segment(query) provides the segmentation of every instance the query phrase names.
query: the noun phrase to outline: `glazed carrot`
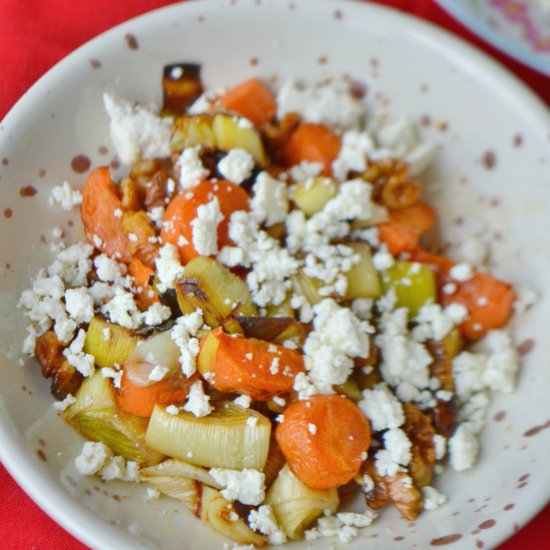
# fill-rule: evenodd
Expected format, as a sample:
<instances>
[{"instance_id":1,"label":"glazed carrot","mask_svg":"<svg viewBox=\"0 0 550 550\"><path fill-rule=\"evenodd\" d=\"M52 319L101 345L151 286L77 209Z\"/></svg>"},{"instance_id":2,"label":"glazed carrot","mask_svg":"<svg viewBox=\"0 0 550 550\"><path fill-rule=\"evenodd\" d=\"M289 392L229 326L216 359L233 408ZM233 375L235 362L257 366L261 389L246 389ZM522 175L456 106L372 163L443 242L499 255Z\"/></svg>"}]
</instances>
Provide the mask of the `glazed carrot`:
<instances>
[{"instance_id":1,"label":"glazed carrot","mask_svg":"<svg viewBox=\"0 0 550 550\"><path fill-rule=\"evenodd\" d=\"M194 375L189 378L185 378L182 374L178 373L170 377L146 386L140 386L131 381L123 370L120 389L116 397L118 406L124 411L131 414L142 417L150 417L156 404L183 404L186 400L189 388L198 378L198 375Z\"/></svg>"},{"instance_id":2,"label":"glazed carrot","mask_svg":"<svg viewBox=\"0 0 550 550\"><path fill-rule=\"evenodd\" d=\"M342 486L353 478L358 472L365 458L371 440L369 423L356 406L347 398L337 395L316 395L306 400L295 401L284 410L283 421L277 426L275 434L276 439L292 471L304 484L314 489L325 489Z\"/></svg>"},{"instance_id":3,"label":"glazed carrot","mask_svg":"<svg viewBox=\"0 0 550 550\"><path fill-rule=\"evenodd\" d=\"M280 394L289 392L293 389L294 378L298 373L304 371L303 356L297 351L254 338L245 338L239 335L229 335L219 328L202 338L198 361L199 370L212 386L219 391L228 393L233 392L247 395L259 401L266 401Z\"/></svg>"},{"instance_id":4,"label":"glazed carrot","mask_svg":"<svg viewBox=\"0 0 550 550\"><path fill-rule=\"evenodd\" d=\"M134 258L128 265L128 273L135 279L135 285L138 289L138 303L142 310L146 309L154 303L160 301L153 287L149 283L151 276L155 271L141 262L138 258Z\"/></svg>"},{"instance_id":5,"label":"glazed carrot","mask_svg":"<svg viewBox=\"0 0 550 550\"><path fill-rule=\"evenodd\" d=\"M339 136L324 125L311 123L304 123L294 131L286 145L283 152L283 159L286 165L290 166L298 164L303 161L321 163L324 167L322 173L324 175L329 175L333 172L331 166L333 161L337 158L340 150L341 140Z\"/></svg>"},{"instance_id":6,"label":"glazed carrot","mask_svg":"<svg viewBox=\"0 0 550 550\"><path fill-rule=\"evenodd\" d=\"M420 238L434 227L436 220L436 215L434 209L426 203L422 202L418 202L408 207L389 211L389 220L378 225L380 241L385 243L389 251L394 255L398 254L405 251L411 251L417 248Z\"/></svg>"},{"instance_id":7,"label":"glazed carrot","mask_svg":"<svg viewBox=\"0 0 550 550\"><path fill-rule=\"evenodd\" d=\"M83 201L81 207L81 215L85 230L87 240L93 244L100 243L97 248L108 255L126 263L130 262L132 258L128 250L129 242L127 235L123 232L121 218L114 213L122 212L122 205L110 175L109 167L101 167L92 171L83 189Z\"/></svg>"},{"instance_id":8,"label":"glazed carrot","mask_svg":"<svg viewBox=\"0 0 550 550\"><path fill-rule=\"evenodd\" d=\"M219 98L220 104L228 110L236 113L248 119L254 124L258 126L270 121L275 117L277 110L276 100L269 88L261 81L257 79L250 79L233 88Z\"/></svg>"},{"instance_id":9,"label":"glazed carrot","mask_svg":"<svg viewBox=\"0 0 550 550\"><path fill-rule=\"evenodd\" d=\"M441 299L444 304L457 303L464 305L469 310L469 316L460 326L461 331L466 340L473 341L479 339L490 330L500 328L506 324L511 316L516 295L514 291L510 285L486 273L477 273L471 278L457 284L457 291L449 296L442 293Z\"/></svg>"},{"instance_id":10,"label":"glazed carrot","mask_svg":"<svg viewBox=\"0 0 550 550\"><path fill-rule=\"evenodd\" d=\"M178 248L182 262L186 263L195 257L199 255L193 245L193 231L192 222L196 217L199 206L209 203L214 197L218 198L220 209L224 217L218 228L218 244L219 248L229 244L228 227L231 215L235 211L249 209L249 195L239 186L231 182L222 180L217 182L203 181L193 188L178 195L171 201L166 210L161 235L164 242L171 243Z\"/></svg>"}]
</instances>

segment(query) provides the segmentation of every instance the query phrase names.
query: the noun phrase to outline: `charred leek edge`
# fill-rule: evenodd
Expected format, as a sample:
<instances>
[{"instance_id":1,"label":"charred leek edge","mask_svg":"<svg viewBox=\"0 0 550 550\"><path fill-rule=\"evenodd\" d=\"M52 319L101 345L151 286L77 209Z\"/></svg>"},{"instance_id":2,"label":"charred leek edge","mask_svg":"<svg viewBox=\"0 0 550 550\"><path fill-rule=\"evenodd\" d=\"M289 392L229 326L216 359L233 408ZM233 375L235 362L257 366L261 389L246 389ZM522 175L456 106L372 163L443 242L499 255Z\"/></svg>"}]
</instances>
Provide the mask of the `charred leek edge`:
<instances>
[{"instance_id":1,"label":"charred leek edge","mask_svg":"<svg viewBox=\"0 0 550 550\"><path fill-rule=\"evenodd\" d=\"M432 269L428 267L417 263L401 261L396 261L392 267L385 271L382 277L382 283L385 293L392 289L397 297L396 307L406 307L409 311L409 318L413 318L424 304L431 302L436 303L436 285L434 273Z\"/></svg>"},{"instance_id":2,"label":"charred leek edge","mask_svg":"<svg viewBox=\"0 0 550 550\"><path fill-rule=\"evenodd\" d=\"M212 127L213 117L209 115L204 114L202 115L185 115L175 119L171 138L170 145L172 151L181 152L186 148L201 145L210 148L216 148L216 138Z\"/></svg>"},{"instance_id":3,"label":"charred leek edge","mask_svg":"<svg viewBox=\"0 0 550 550\"><path fill-rule=\"evenodd\" d=\"M82 435L89 439L102 442L110 448L114 453L122 456L126 459L138 462L142 465L151 465L156 464L161 460L163 455L147 447L145 443L145 435L147 427L147 420L127 414L120 410L116 403L114 392L110 379L104 378L98 370L94 375L85 379L76 395L76 400L64 413L65 420Z\"/></svg>"},{"instance_id":4,"label":"charred leek edge","mask_svg":"<svg viewBox=\"0 0 550 550\"><path fill-rule=\"evenodd\" d=\"M339 504L338 492L335 488L323 490L310 489L297 478L286 464L282 469L267 494L265 504L271 505L278 522L283 528L290 539L295 540L301 539L305 530L326 510L335 511Z\"/></svg>"},{"instance_id":5,"label":"charred leek edge","mask_svg":"<svg viewBox=\"0 0 550 550\"><path fill-rule=\"evenodd\" d=\"M128 330L118 325L110 323L100 317L96 316L92 318L89 324L83 349L85 353L93 355L95 359L95 363L100 367L112 367L116 364L122 364L132 352L141 338L133 334ZM104 337L108 335L108 340Z\"/></svg>"},{"instance_id":6,"label":"charred leek edge","mask_svg":"<svg viewBox=\"0 0 550 550\"><path fill-rule=\"evenodd\" d=\"M304 296L310 305L314 305L320 302L322 298L318 291L322 284L321 282L304 274L303 272L299 272L294 276L292 278L292 282L295 289L298 294Z\"/></svg>"},{"instance_id":7,"label":"charred leek edge","mask_svg":"<svg viewBox=\"0 0 550 550\"><path fill-rule=\"evenodd\" d=\"M220 325L231 313L235 311L242 315L257 315L257 309L253 301L252 296L245 282L216 261L208 257L200 256L190 261L185 267L182 278L177 282L177 298L179 306L183 314L193 313L198 308L202 310L204 319L207 324L213 327Z\"/></svg>"},{"instance_id":8,"label":"charred leek edge","mask_svg":"<svg viewBox=\"0 0 550 550\"><path fill-rule=\"evenodd\" d=\"M259 548L266 544L266 537L252 531L247 524L237 513L233 504L225 499L218 490L208 486L203 483L192 478L164 472L168 475L146 475L142 469L140 473L142 480L151 484L162 493L183 503L198 517L217 532L240 544L252 544Z\"/></svg>"},{"instance_id":9,"label":"charred leek edge","mask_svg":"<svg viewBox=\"0 0 550 550\"><path fill-rule=\"evenodd\" d=\"M358 298L378 298L381 293L381 287L378 274L373 264L369 246L364 243L349 243L347 244L359 257L359 262L352 267L352 269L345 274L347 281L347 289L344 298L347 300L352 300Z\"/></svg>"},{"instance_id":10,"label":"charred leek edge","mask_svg":"<svg viewBox=\"0 0 550 550\"><path fill-rule=\"evenodd\" d=\"M267 164L267 158L263 144L260 136L256 129L252 126L241 124L238 117L222 114L215 114L212 126L218 148L224 151L229 151L236 148L244 149L252 155L257 164L264 168Z\"/></svg>"},{"instance_id":11,"label":"charred leek edge","mask_svg":"<svg viewBox=\"0 0 550 550\"><path fill-rule=\"evenodd\" d=\"M145 441L149 447L169 456L182 459L195 465L210 468L217 467L231 469L240 469L249 468L262 470L266 462L270 444L271 424L268 419L256 411L243 408L230 402L217 403L214 411L207 416L198 418L189 412L183 411L175 415L167 413L164 407L156 406L150 419ZM252 417L257 419L255 423L246 423Z\"/></svg>"},{"instance_id":12,"label":"charred leek edge","mask_svg":"<svg viewBox=\"0 0 550 550\"><path fill-rule=\"evenodd\" d=\"M337 185L332 179L325 177L315 177L298 183L294 188L291 196L292 200L296 205L306 216L310 217L321 211L330 200L335 197L338 191Z\"/></svg>"},{"instance_id":13,"label":"charred leek edge","mask_svg":"<svg viewBox=\"0 0 550 550\"><path fill-rule=\"evenodd\" d=\"M155 478L181 478L179 477L189 478L216 489L221 489L222 485L217 484L208 471L204 469L179 459L170 458L156 465L146 468L140 470L140 479L143 481L151 481Z\"/></svg>"}]
</instances>

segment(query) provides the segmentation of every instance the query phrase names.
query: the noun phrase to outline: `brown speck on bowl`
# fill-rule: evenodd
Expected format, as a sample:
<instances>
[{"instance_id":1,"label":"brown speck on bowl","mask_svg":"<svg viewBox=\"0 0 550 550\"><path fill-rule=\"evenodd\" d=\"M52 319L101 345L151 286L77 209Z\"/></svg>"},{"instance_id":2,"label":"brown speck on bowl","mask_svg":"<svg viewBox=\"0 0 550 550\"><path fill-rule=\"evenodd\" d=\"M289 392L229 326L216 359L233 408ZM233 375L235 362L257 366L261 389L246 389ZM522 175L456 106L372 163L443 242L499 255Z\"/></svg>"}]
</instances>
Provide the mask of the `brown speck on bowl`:
<instances>
[{"instance_id":1,"label":"brown speck on bowl","mask_svg":"<svg viewBox=\"0 0 550 550\"><path fill-rule=\"evenodd\" d=\"M139 44L136 37L133 34L129 33L124 36L124 38L129 48L133 50L137 50L139 48Z\"/></svg>"}]
</instances>

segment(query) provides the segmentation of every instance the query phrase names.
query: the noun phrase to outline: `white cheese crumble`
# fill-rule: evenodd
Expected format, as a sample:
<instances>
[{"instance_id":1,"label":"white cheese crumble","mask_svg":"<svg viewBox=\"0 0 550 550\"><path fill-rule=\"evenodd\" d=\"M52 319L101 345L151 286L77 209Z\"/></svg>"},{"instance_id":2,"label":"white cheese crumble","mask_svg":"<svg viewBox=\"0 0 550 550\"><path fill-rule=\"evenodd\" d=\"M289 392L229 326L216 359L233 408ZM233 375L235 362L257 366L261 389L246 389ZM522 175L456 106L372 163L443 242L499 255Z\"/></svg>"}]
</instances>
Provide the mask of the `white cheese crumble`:
<instances>
[{"instance_id":1,"label":"white cheese crumble","mask_svg":"<svg viewBox=\"0 0 550 550\"><path fill-rule=\"evenodd\" d=\"M426 486L422 488L422 493L424 504L424 509L429 510L434 510L439 508L444 505L447 501L447 497L436 489L430 486Z\"/></svg>"},{"instance_id":2,"label":"white cheese crumble","mask_svg":"<svg viewBox=\"0 0 550 550\"><path fill-rule=\"evenodd\" d=\"M195 249L200 255L207 256L217 254L218 250L218 226L224 217L220 209L220 205L217 197L214 197L211 201L198 207L196 216L191 222L192 229L193 245Z\"/></svg>"},{"instance_id":3,"label":"white cheese crumble","mask_svg":"<svg viewBox=\"0 0 550 550\"><path fill-rule=\"evenodd\" d=\"M259 223L264 223L268 227L281 222L285 221L289 208L287 194L287 185L271 176L266 172L261 172L257 177L253 187L253 197L251 201L251 206L253 214Z\"/></svg>"},{"instance_id":4,"label":"white cheese crumble","mask_svg":"<svg viewBox=\"0 0 550 550\"><path fill-rule=\"evenodd\" d=\"M411 462L412 456L411 452L412 444L404 431L399 428L393 428L386 431L383 436L385 449L389 452L392 459L397 463L401 465L406 466Z\"/></svg>"},{"instance_id":5,"label":"white cheese crumble","mask_svg":"<svg viewBox=\"0 0 550 550\"><path fill-rule=\"evenodd\" d=\"M454 281L463 282L468 280L473 277L474 272L472 266L466 263L460 263L455 265L450 269L449 274Z\"/></svg>"},{"instance_id":6,"label":"white cheese crumble","mask_svg":"<svg viewBox=\"0 0 550 550\"><path fill-rule=\"evenodd\" d=\"M203 417L208 415L213 411L213 407L209 404L210 398L204 391L202 381L199 380L191 385L187 399L183 409L191 413L197 417Z\"/></svg>"},{"instance_id":7,"label":"white cheese crumble","mask_svg":"<svg viewBox=\"0 0 550 550\"><path fill-rule=\"evenodd\" d=\"M127 101L106 93L103 96L105 108L110 118L110 133L112 142L122 163L129 166L138 160L170 156L170 140L172 119L168 117L161 118L143 106L135 105Z\"/></svg>"},{"instance_id":8,"label":"white cheese crumble","mask_svg":"<svg viewBox=\"0 0 550 550\"><path fill-rule=\"evenodd\" d=\"M217 168L220 174L225 178L237 184L240 184L251 176L254 165L254 160L251 154L247 150L236 148L231 150L218 163Z\"/></svg>"},{"instance_id":9,"label":"white cheese crumble","mask_svg":"<svg viewBox=\"0 0 550 550\"><path fill-rule=\"evenodd\" d=\"M139 328L142 324L144 315L139 309L135 301L133 294L120 287L116 287L114 297L100 309L108 317L111 322L132 330Z\"/></svg>"},{"instance_id":10,"label":"white cheese crumble","mask_svg":"<svg viewBox=\"0 0 550 550\"><path fill-rule=\"evenodd\" d=\"M363 398L358 404L359 408L371 422L374 431L378 431L397 428L404 424L405 420L402 404L390 390L386 384L380 383L371 390L363 390Z\"/></svg>"},{"instance_id":11,"label":"white cheese crumble","mask_svg":"<svg viewBox=\"0 0 550 550\"><path fill-rule=\"evenodd\" d=\"M198 308L195 312L178 317L170 333L172 339L178 347L180 351L179 361L183 372L185 376L189 377L196 372L196 357L199 351L199 340L195 337L203 322L202 311Z\"/></svg>"},{"instance_id":12,"label":"white cheese crumble","mask_svg":"<svg viewBox=\"0 0 550 550\"><path fill-rule=\"evenodd\" d=\"M69 394L62 400L60 401L54 401L53 403L53 407L57 410L62 412L66 410L69 406L76 402L76 398L73 395Z\"/></svg>"},{"instance_id":13,"label":"white cheese crumble","mask_svg":"<svg viewBox=\"0 0 550 550\"><path fill-rule=\"evenodd\" d=\"M306 541L314 541L323 537L338 537L339 542L344 543L350 543L358 534L358 529L368 527L377 517L377 513L372 510L368 509L361 514L350 512L344 512L336 514L336 516L326 515L319 518L315 527L304 532L304 536Z\"/></svg>"},{"instance_id":14,"label":"white cheese crumble","mask_svg":"<svg viewBox=\"0 0 550 550\"><path fill-rule=\"evenodd\" d=\"M233 403L244 408L249 408L252 402L252 400L249 396L245 395L240 395L240 396L235 399L234 399Z\"/></svg>"},{"instance_id":15,"label":"white cheese crumble","mask_svg":"<svg viewBox=\"0 0 550 550\"><path fill-rule=\"evenodd\" d=\"M117 370L113 368L109 367L102 367L101 370L101 375L106 378L111 378L113 381L113 387L120 389L121 387L122 374L122 370Z\"/></svg>"},{"instance_id":16,"label":"white cheese crumble","mask_svg":"<svg viewBox=\"0 0 550 550\"><path fill-rule=\"evenodd\" d=\"M144 321L145 325L150 326L156 326L161 324L167 320L171 317L171 311L169 307L162 304L158 302L154 302L144 313Z\"/></svg>"},{"instance_id":17,"label":"white cheese crumble","mask_svg":"<svg viewBox=\"0 0 550 550\"><path fill-rule=\"evenodd\" d=\"M367 157L371 155L375 148L372 138L366 131L349 130L342 135L341 147L338 157L332 164L333 176L342 181L345 180L351 171L362 172L367 168Z\"/></svg>"},{"instance_id":18,"label":"white cheese crumble","mask_svg":"<svg viewBox=\"0 0 550 550\"><path fill-rule=\"evenodd\" d=\"M455 471L462 471L471 468L477 460L479 449L479 443L476 436L472 431L467 423L461 423L458 427L448 442L449 453L450 457L450 464Z\"/></svg>"},{"instance_id":19,"label":"white cheese crumble","mask_svg":"<svg viewBox=\"0 0 550 550\"><path fill-rule=\"evenodd\" d=\"M176 280L183 275L184 268L181 264L179 254L177 249L173 244L165 243L159 250L158 256L155 261L157 276L159 280L157 286L160 293L164 292L170 288L174 288Z\"/></svg>"},{"instance_id":20,"label":"white cheese crumble","mask_svg":"<svg viewBox=\"0 0 550 550\"><path fill-rule=\"evenodd\" d=\"M224 488L221 492L222 496L228 500L233 501L237 500L243 504L256 506L261 504L265 497L265 477L264 473L253 469L246 468L240 471L236 470L217 468L213 468L208 471L215 482Z\"/></svg>"},{"instance_id":21,"label":"white cheese crumble","mask_svg":"<svg viewBox=\"0 0 550 550\"><path fill-rule=\"evenodd\" d=\"M65 290L65 307L70 317L77 323L89 323L94 315L94 301L87 288L83 287L71 289Z\"/></svg>"},{"instance_id":22,"label":"white cheese crumble","mask_svg":"<svg viewBox=\"0 0 550 550\"><path fill-rule=\"evenodd\" d=\"M113 456L111 449L101 442L86 441L83 445L80 455L75 458L75 466L78 472L82 475L93 475L99 472L107 461Z\"/></svg>"},{"instance_id":23,"label":"white cheese crumble","mask_svg":"<svg viewBox=\"0 0 550 550\"><path fill-rule=\"evenodd\" d=\"M267 535L269 544L280 545L284 544L287 540L285 532L278 524L272 509L270 505L262 505L256 510L251 510L248 517L248 522L252 530L257 531L263 534Z\"/></svg>"},{"instance_id":24,"label":"white cheese crumble","mask_svg":"<svg viewBox=\"0 0 550 550\"><path fill-rule=\"evenodd\" d=\"M158 382L162 380L169 373L170 369L164 366L159 365L157 364L152 368L148 376L148 380L155 382Z\"/></svg>"},{"instance_id":25,"label":"white cheese crumble","mask_svg":"<svg viewBox=\"0 0 550 550\"><path fill-rule=\"evenodd\" d=\"M180 183L183 189L189 189L195 186L203 180L207 178L210 174L209 170L205 168L200 157L200 146L195 146L193 147L189 147L183 150L177 162L177 166L180 168Z\"/></svg>"},{"instance_id":26,"label":"white cheese crumble","mask_svg":"<svg viewBox=\"0 0 550 550\"><path fill-rule=\"evenodd\" d=\"M56 186L52 189L52 193L50 199L50 203L52 204L56 203L60 205L62 209L68 211L81 204L83 199L82 193L71 186L69 182L65 181L60 185Z\"/></svg>"}]
</instances>

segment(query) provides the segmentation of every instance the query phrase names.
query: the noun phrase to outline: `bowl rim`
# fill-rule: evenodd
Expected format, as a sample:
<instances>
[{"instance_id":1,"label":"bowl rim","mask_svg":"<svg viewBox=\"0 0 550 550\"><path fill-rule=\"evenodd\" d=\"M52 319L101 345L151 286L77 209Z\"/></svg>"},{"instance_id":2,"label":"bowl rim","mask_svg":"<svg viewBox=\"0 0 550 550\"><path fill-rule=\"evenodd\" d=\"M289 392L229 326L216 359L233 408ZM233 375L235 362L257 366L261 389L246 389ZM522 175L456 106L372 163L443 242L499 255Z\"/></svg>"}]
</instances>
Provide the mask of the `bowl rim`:
<instances>
[{"instance_id":1,"label":"bowl rim","mask_svg":"<svg viewBox=\"0 0 550 550\"><path fill-rule=\"evenodd\" d=\"M0 401L0 439L3 443L0 447L0 460L10 474L30 498L56 522L83 543L93 548L112 550L116 548L128 548L128 535L96 514L61 488L59 482L49 475L44 475L45 471L35 457L28 453L21 441L22 437L15 429ZM490 72L492 76L503 84L529 112L538 116L550 126L550 112L539 96L504 66L488 54L449 31L415 15L369 1L357 0L300 0L300 9L318 9L320 2L345 10L372 13L377 17L388 18L401 23L452 50L454 56L469 58L475 64L476 70ZM89 55L96 47L126 31L137 32L139 25L143 25L152 18L163 18L171 12L188 11L191 17L195 9L215 10L217 6L227 6L231 0L186 0L151 10L117 24L89 40L59 61L35 82L14 105L0 123L5 128L16 124L19 117L32 108L44 90L57 86L62 72L70 72L81 59L94 57ZM515 518L520 526L524 525L550 502L548 487L541 483L537 492L538 500L519 517ZM247 9L256 3L251 0L231 6L235 9ZM150 548L134 537L131 547ZM7 132L0 134L0 151L3 146ZM492 540L497 544L507 539L506 534ZM102 525L102 530L97 530L98 520Z\"/></svg>"}]
</instances>

